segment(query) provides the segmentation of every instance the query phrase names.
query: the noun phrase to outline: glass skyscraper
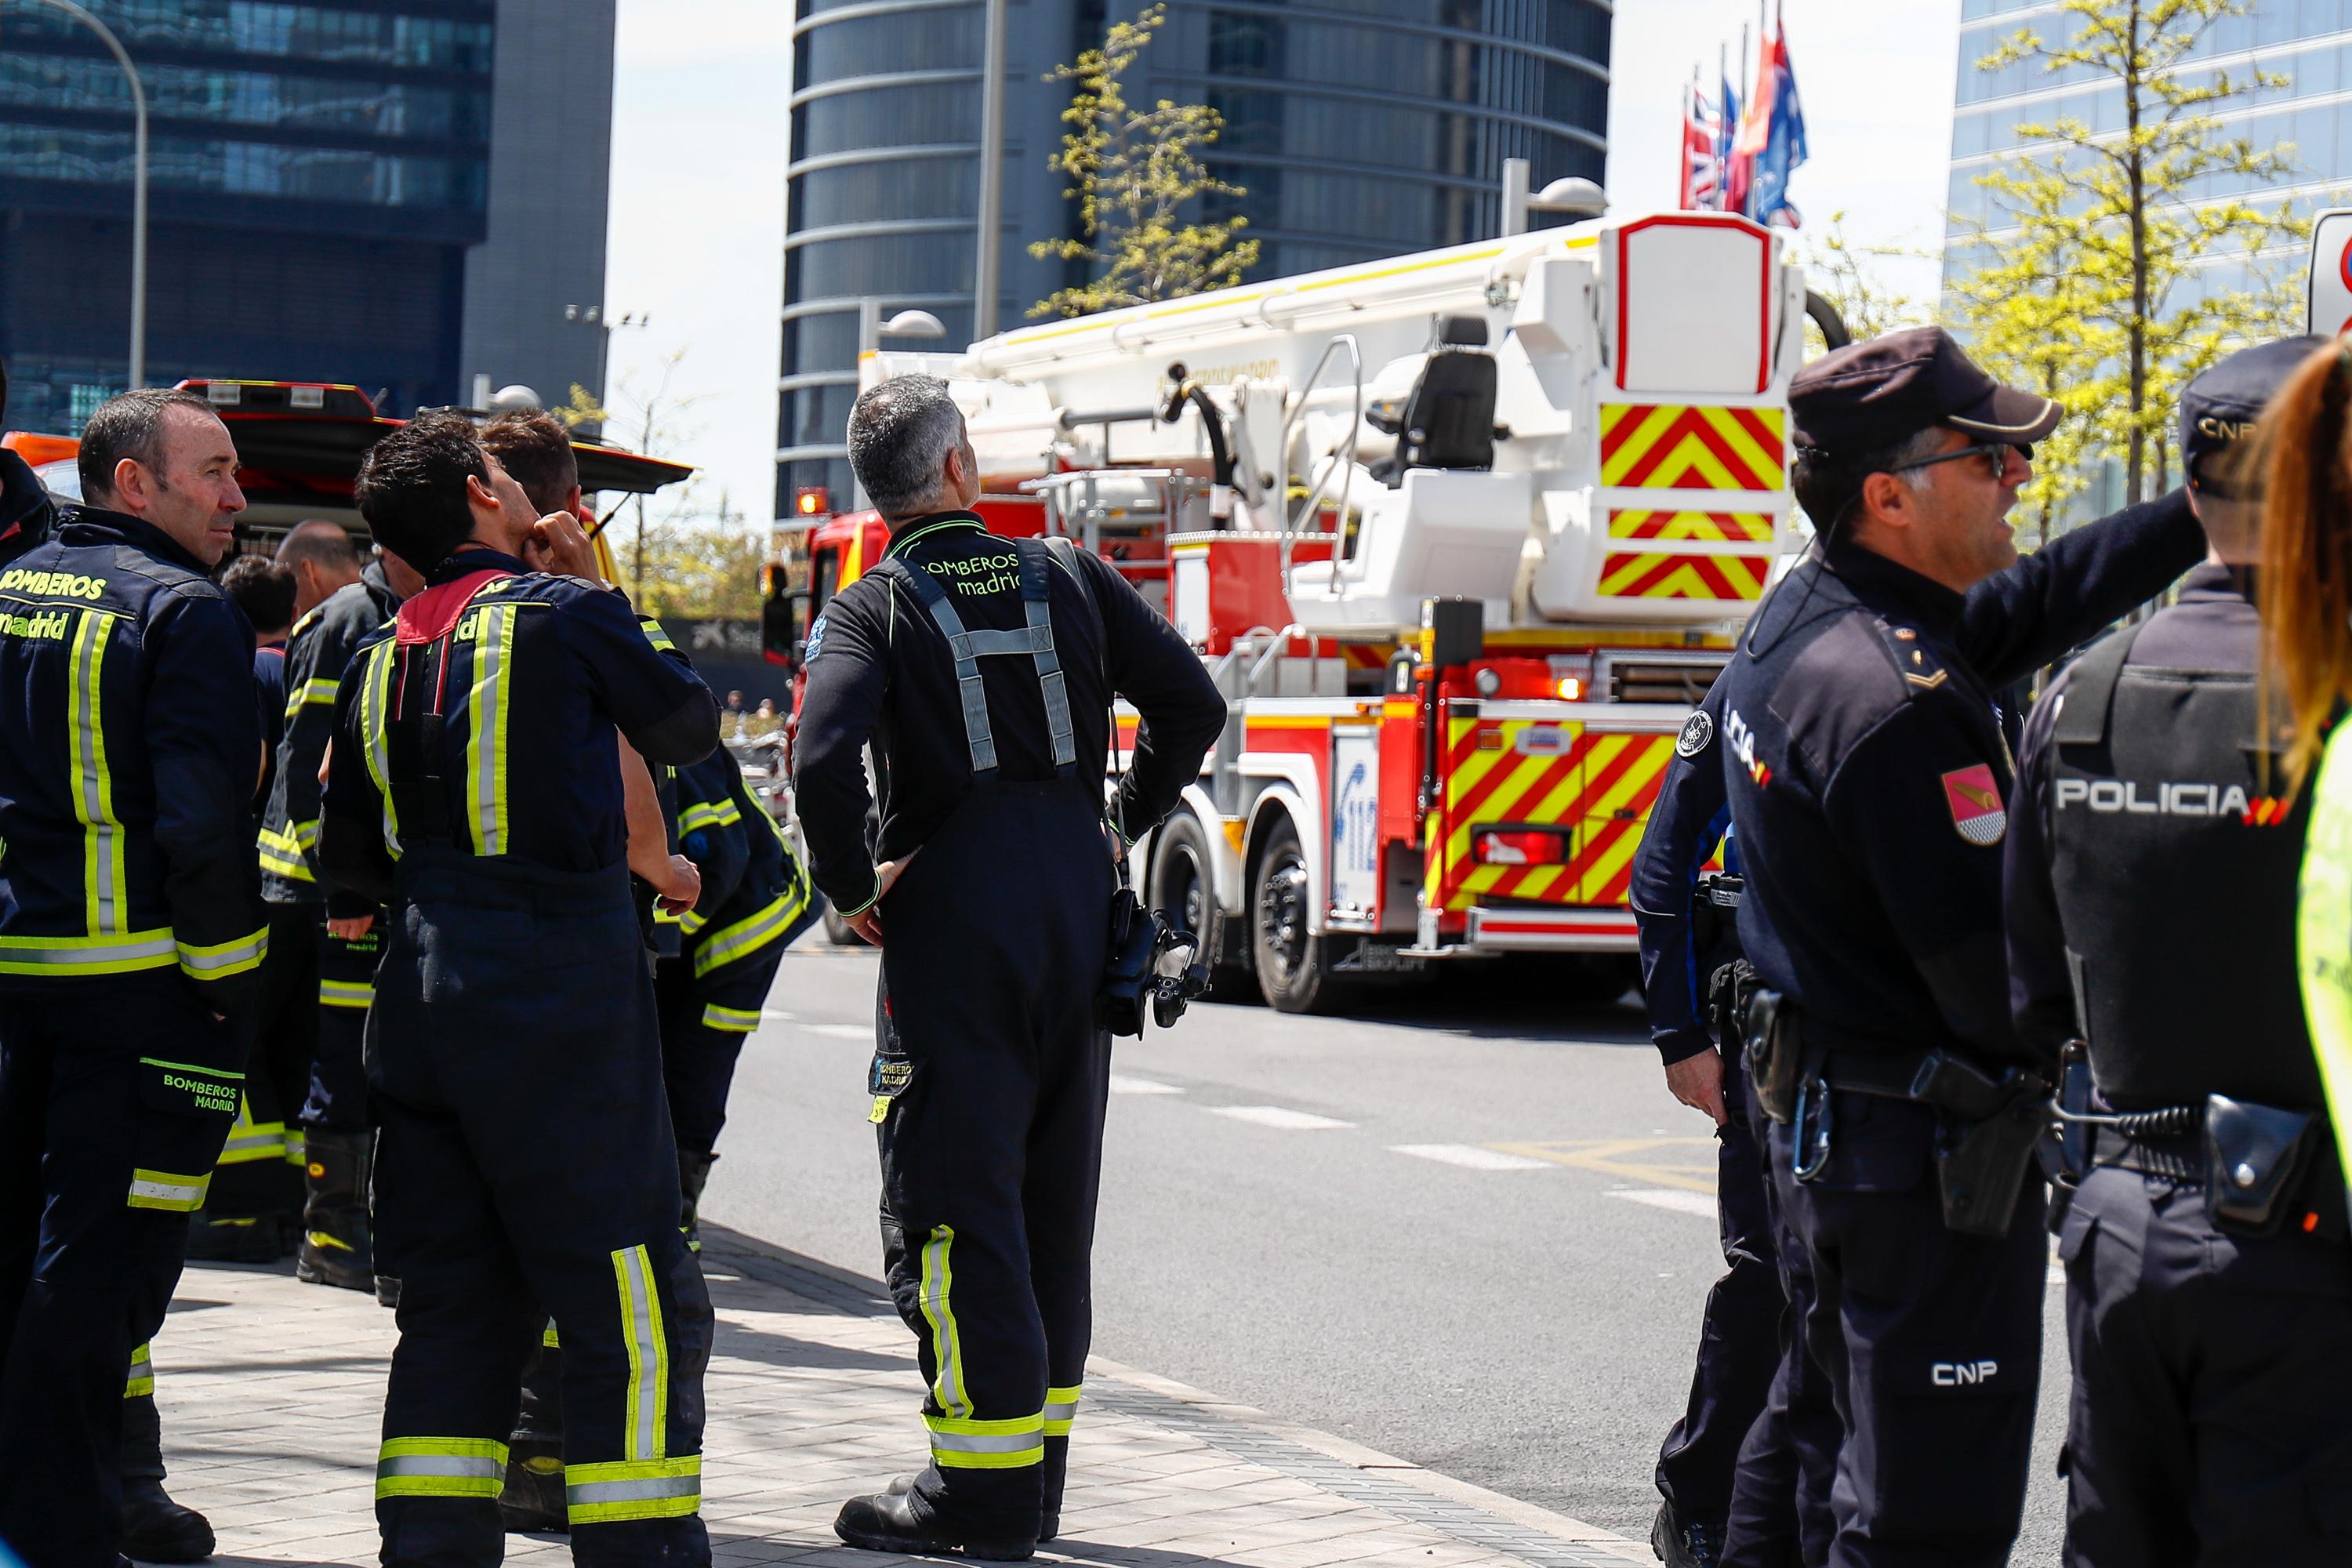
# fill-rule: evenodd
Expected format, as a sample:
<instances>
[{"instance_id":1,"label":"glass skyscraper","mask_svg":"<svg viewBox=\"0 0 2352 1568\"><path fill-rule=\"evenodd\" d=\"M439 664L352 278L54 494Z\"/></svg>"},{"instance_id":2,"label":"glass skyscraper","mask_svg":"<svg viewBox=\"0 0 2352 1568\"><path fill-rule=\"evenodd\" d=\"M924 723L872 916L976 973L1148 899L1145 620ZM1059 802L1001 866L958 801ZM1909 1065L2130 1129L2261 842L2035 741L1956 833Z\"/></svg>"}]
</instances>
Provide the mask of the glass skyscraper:
<instances>
[{"instance_id":1,"label":"glass skyscraper","mask_svg":"<svg viewBox=\"0 0 2352 1568\"><path fill-rule=\"evenodd\" d=\"M341 4L272 4L253 0L88 0L139 66L152 118L148 381L159 384L194 375L349 382L385 396L388 413L466 400L476 374L534 384L552 402L595 375L596 329L562 321L562 303L601 304L613 0L342 0ZM0 13L0 342L13 381L8 425L67 432L126 380L133 163L130 87L98 37L62 13L16 4ZM560 240L497 211L506 191L535 188L564 196Z\"/></svg>"},{"instance_id":2,"label":"glass skyscraper","mask_svg":"<svg viewBox=\"0 0 2352 1568\"><path fill-rule=\"evenodd\" d=\"M1252 278L1268 278L1456 243L1497 232L1503 160L1531 158L1538 184L1564 176L1604 174L1611 10L1601 0L1170 0L1168 22L1129 77L1129 101L1207 102L1222 112L1227 128L1206 159L1216 174L1247 190L1213 209L1241 211L1264 248ZM971 335L982 13L981 0L796 0L778 458L780 517L793 488L819 484L845 498L851 483L841 443L855 391L859 301L932 310L958 347ZM1133 14L1132 0L1012 0L1009 10L1000 328L1021 325L1034 303L1084 274L1028 255L1029 242L1073 232L1075 208L1045 159L1059 147L1069 89L1041 79L1101 39L1110 19Z\"/></svg>"}]
</instances>

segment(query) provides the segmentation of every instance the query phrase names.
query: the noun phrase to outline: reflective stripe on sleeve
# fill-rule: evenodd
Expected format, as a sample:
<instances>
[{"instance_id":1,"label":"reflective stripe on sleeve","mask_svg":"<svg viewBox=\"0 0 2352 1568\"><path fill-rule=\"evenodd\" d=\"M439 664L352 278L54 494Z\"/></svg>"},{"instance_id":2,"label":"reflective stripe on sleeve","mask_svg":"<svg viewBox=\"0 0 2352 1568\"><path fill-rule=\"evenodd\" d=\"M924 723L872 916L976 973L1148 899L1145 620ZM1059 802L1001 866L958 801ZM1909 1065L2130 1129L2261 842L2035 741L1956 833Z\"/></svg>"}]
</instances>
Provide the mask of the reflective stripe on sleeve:
<instances>
[{"instance_id":1,"label":"reflective stripe on sleeve","mask_svg":"<svg viewBox=\"0 0 2352 1568\"><path fill-rule=\"evenodd\" d=\"M1049 1387L1046 1392L1046 1401L1044 1412L1044 1430L1046 1436L1068 1436L1082 1393L1082 1384L1066 1387Z\"/></svg>"},{"instance_id":2,"label":"reflective stripe on sleeve","mask_svg":"<svg viewBox=\"0 0 2352 1568\"><path fill-rule=\"evenodd\" d=\"M407 1436L385 1439L380 1448L375 1488L375 1498L424 1497L496 1500L501 1491L508 1458L508 1445L495 1440L467 1437Z\"/></svg>"},{"instance_id":3,"label":"reflective stripe on sleeve","mask_svg":"<svg viewBox=\"0 0 2352 1568\"><path fill-rule=\"evenodd\" d=\"M489 858L508 853L508 742L517 608L505 604L481 606L473 655L473 681L468 705L468 731L466 750L466 795L467 818L474 854Z\"/></svg>"},{"instance_id":4,"label":"reflective stripe on sleeve","mask_svg":"<svg viewBox=\"0 0 2352 1568\"><path fill-rule=\"evenodd\" d=\"M151 1343L142 1343L131 1352L123 1395L125 1399L152 1396L154 1389L154 1379L151 1356Z\"/></svg>"},{"instance_id":5,"label":"reflective stripe on sleeve","mask_svg":"<svg viewBox=\"0 0 2352 1568\"><path fill-rule=\"evenodd\" d=\"M683 807L678 814L678 826L681 833L692 832L705 827L727 826L741 822L741 811L732 799L718 802L697 802Z\"/></svg>"},{"instance_id":6,"label":"reflective stripe on sleeve","mask_svg":"<svg viewBox=\"0 0 2352 1568\"><path fill-rule=\"evenodd\" d=\"M299 825L309 829L309 839L299 837L298 832L275 830L265 826L257 837L258 859L262 869L290 880L312 882L315 879L301 852L316 841L316 823Z\"/></svg>"},{"instance_id":7,"label":"reflective stripe on sleeve","mask_svg":"<svg viewBox=\"0 0 2352 1568\"><path fill-rule=\"evenodd\" d=\"M729 1032L746 1033L756 1029L760 1020L759 1010L732 1008L711 1004L706 1005L701 1021L705 1027Z\"/></svg>"},{"instance_id":8,"label":"reflective stripe on sleeve","mask_svg":"<svg viewBox=\"0 0 2352 1568\"><path fill-rule=\"evenodd\" d=\"M211 1172L190 1175L134 1168L129 1186L126 1206L170 1212L190 1213L201 1206L211 1179Z\"/></svg>"},{"instance_id":9,"label":"reflective stripe on sleeve","mask_svg":"<svg viewBox=\"0 0 2352 1568\"><path fill-rule=\"evenodd\" d=\"M320 984L319 999L322 1006L364 1010L372 1006L375 990L371 983L321 980Z\"/></svg>"},{"instance_id":10,"label":"reflective stripe on sleeve","mask_svg":"<svg viewBox=\"0 0 2352 1568\"><path fill-rule=\"evenodd\" d=\"M668 1353L660 1305L646 1247L640 1246L614 1252L623 1331L629 1366L623 1444L625 1458L636 1462L666 1458L668 1384Z\"/></svg>"},{"instance_id":11,"label":"reflective stripe on sleeve","mask_svg":"<svg viewBox=\"0 0 2352 1568\"><path fill-rule=\"evenodd\" d=\"M699 1510L701 1458L700 1454L664 1459L566 1465L564 1474L568 1520L572 1524L687 1517Z\"/></svg>"},{"instance_id":12,"label":"reflective stripe on sleeve","mask_svg":"<svg viewBox=\"0 0 2352 1568\"><path fill-rule=\"evenodd\" d=\"M193 979L205 983L257 969L266 955L268 933L266 926L246 937L211 945L175 944L179 967Z\"/></svg>"},{"instance_id":13,"label":"reflective stripe on sleeve","mask_svg":"<svg viewBox=\"0 0 2352 1568\"><path fill-rule=\"evenodd\" d=\"M796 886L749 917L712 931L699 945L695 954L693 973L699 978L720 967L748 956L780 938L806 906L805 889Z\"/></svg>"},{"instance_id":14,"label":"reflective stripe on sleeve","mask_svg":"<svg viewBox=\"0 0 2352 1568\"><path fill-rule=\"evenodd\" d=\"M368 772L381 800L383 837L387 852L397 858L401 852L397 815L390 787L386 731L392 664L396 644L389 638L370 651L360 696L362 725Z\"/></svg>"},{"instance_id":15,"label":"reflective stripe on sleeve","mask_svg":"<svg viewBox=\"0 0 2352 1568\"><path fill-rule=\"evenodd\" d=\"M177 950L172 931L164 930L73 938L0 935L0 974L92 975L110 974L167 967L176 963Z\"/></svg>"},{"instance_id":16,"label":"reflective stripe on sleeve","mask_svg":"<svg viewBox=\"0 0 2352 1568\"><path fill-rule=\"evenodd\" d=\"M675 651L675 645L657 620L650 616L640 616L638 619L640 627L651 647L659 651Z\"/></svg>"},{"instance_id":17,"label":"reflective stripe on sleeve","mask_svg":"<svg viewBox=\"0 0 2352 1568\"><path fill-rule=\"evenodd\" d=\"M1045 1426L1042 1414L1012 1418L988 1420L947 1416L926 1416L934 1463L945 1468L1016 1468L1041 1463L1044 1456Z\"/></svg>"}]
</instances>

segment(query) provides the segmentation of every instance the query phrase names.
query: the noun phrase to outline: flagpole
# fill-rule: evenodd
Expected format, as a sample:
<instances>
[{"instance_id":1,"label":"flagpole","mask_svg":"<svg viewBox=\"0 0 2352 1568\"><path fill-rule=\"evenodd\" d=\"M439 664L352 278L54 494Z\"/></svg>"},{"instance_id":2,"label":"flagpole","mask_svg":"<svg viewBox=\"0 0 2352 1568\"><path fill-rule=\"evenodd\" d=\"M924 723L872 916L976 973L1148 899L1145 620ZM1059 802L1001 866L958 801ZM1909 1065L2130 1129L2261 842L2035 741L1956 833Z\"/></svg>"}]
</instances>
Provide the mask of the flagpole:
<instances>
[{"instance_id":1,"label":"flagpole","mask_svg":"<svg viewBox=\"0 0 2352 1568\"><path fill-rule=\"evenodd\" d=\"M1721 127L1730 123L1730 96L1727 92L1718 107L1718 125L1714 191L1710 195L1711 209L1717 211L1726 211L1729 165ZM1718 41L1718 92L1728 85L1727 66L1727 41Z\"/></svg>"}]
</instances>

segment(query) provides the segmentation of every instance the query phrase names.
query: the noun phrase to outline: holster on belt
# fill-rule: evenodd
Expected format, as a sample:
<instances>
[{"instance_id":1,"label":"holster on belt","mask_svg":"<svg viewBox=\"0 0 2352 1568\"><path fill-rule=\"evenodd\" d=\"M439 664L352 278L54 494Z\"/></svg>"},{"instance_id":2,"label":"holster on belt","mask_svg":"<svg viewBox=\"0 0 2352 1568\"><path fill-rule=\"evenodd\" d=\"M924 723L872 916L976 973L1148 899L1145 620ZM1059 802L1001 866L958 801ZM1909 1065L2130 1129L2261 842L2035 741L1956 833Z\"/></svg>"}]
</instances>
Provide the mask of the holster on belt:
<instances>
[{"instance_id":1,"label":"holster on belt","mask_svg":"<svg viewBox=\"0 0 2352 1568\"><path fill-rule=\"evenodd\" d=\"M1774 1121L1786 1126L1793 1121L1803 1048L1795 1008L1782 994L1758 986L1748 1000L1744 1016L1744 1054L1759 1108Z\"/></svg>"},{"instance_id":2,"label":"holster on belt","mask_svg":"<svg viewBox=\"0 0 2352 1568\"><path fill-rule=\"evenodd\" d=\"M1938 1048L1912 1054L1832 1053L1822 1074L1830 1088L1914 1101L1933 1107L1941 1114L1936 1154L1944 1222L1955 1233L1997 1238L2006 1235L2027 1173L2053 1116L2050 1089L2038 1075L2012 1068L1998 1079L1969 1060Z\"/></svg>"}]
</instances>

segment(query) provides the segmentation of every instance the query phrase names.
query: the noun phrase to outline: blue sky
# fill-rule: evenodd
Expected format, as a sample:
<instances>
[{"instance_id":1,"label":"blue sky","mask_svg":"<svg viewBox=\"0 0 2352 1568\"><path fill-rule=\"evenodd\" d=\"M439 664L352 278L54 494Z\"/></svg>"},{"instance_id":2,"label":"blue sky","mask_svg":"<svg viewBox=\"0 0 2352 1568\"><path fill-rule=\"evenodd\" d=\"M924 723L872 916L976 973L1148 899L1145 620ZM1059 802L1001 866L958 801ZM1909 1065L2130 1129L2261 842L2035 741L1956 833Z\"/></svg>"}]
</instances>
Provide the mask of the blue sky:
<instances>
[{"instance_id":1,"label":"blue sky","mask_svg":"<svg viewBox=\"0 0 2352 1568\"><path fill-rule=\"evenodd\" d=\"M616 334L610 365L625 429L628 390L648 394L661 379L663 356L684 352L670 374L669 395L690 401L676 420L675 455L703 466L700 503L714 512L721 497L748 527L771 521L792 0L619 0L607 308L649 314L649 328ZM1790 51L1807 115L1812 159L1790 179L1790 196L1815 226L1843 209L1850 237L1930 250L1940 241L1959 0L1787 0ZM1619 212L1664 208L1675 200L1679 94L1694 63L1713 74L1717 39L1738 49L1739 25L1757 14L1744 0L1616 0L1609 186ZM1935 267L1915 261L1891 269L1911 293L1933 293Z\"/></svg>"}]
</instances>

